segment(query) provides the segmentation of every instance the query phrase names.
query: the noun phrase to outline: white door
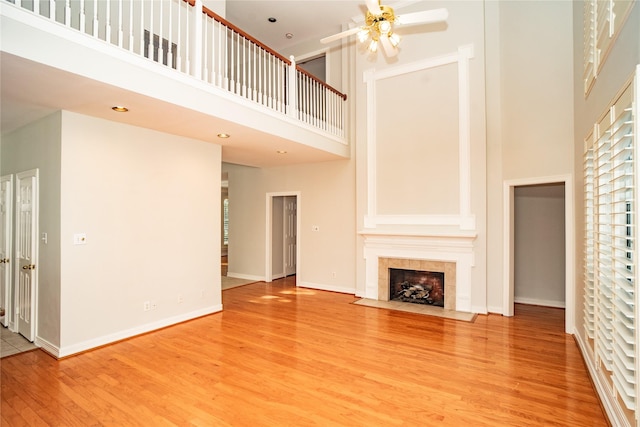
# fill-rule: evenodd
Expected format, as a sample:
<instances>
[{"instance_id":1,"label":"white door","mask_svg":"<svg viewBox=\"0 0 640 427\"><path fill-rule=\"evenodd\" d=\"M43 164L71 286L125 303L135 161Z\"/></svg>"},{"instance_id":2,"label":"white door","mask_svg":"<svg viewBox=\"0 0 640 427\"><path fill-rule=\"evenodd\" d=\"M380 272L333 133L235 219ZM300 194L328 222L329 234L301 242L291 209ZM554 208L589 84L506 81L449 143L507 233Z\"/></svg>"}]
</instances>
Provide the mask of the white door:
<instances>
[{"instance_id":1,"label":"white door","mask_svg":"<svg viewBox=\"0 0 640 427\"><path fill-rule=\"evenodd\" d=\"M37 288L37 274L36 270L38 249L37 245L38 227L38 170L36 169L16 174L16 227L15 232L17 289L16 296L16 313L17 331L30 341L34 341L35 331L36 298Z\"/></svg>"},{"instance_id":2,"label":"white door","mask_svg":"<svg viewBox=\"0 0 640 427\"><path fill-rule=\"evenodd\" d=\"M284 199L284 271L285 276L288 276L296 274L296 254L297 248L296 244L297 238L297 201L296 196L286 196Z\"/></svg>"},{"instance_id":3,"label":"white door","mask_svg":"<svg viewBox=\"0 0 640 427\"><path fill-rule=\"evenodd\" d=\"M4 327L8 326L12 313L10 301L11 281L12 274L11 263L12 234L13 190L13 175L0 177L0 321Z\"/></svg>"}]
</instances>

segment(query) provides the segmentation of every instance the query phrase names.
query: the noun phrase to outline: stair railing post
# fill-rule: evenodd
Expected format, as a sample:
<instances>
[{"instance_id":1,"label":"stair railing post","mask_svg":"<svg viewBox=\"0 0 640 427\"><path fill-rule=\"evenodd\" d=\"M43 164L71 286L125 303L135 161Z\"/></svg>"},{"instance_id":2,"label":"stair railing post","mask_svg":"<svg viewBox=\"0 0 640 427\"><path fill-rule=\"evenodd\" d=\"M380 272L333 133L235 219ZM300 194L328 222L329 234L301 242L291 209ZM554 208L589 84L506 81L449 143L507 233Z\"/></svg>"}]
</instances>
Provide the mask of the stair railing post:
<instances>
[{"instance_id":1,"label":"stair railing post","mask_svg":"<svg viewBox=\"0 0 640 427\"><path fill-rule=\"evenodd\" d=\"M191 53L191 75L199 79L202 79L202 54L203 32L203 7L202 0L196 0L192 11L193 15L191 17L192 21L191 30L192 30L191 37L192 48Z\"/></svg>"},{"instance_id":2,"label":"stair railing post","mask_svg":"<svg viewBox=\"0 0 640 427\"><path fill-rule=\"evenodd\" d=\"M289 67L288 80L287 84L288 90L288 109L287 114L296 118L297 114L297 74L295 58L292 54L290 57L291 63Z\"/></svg>"}]
</instances>

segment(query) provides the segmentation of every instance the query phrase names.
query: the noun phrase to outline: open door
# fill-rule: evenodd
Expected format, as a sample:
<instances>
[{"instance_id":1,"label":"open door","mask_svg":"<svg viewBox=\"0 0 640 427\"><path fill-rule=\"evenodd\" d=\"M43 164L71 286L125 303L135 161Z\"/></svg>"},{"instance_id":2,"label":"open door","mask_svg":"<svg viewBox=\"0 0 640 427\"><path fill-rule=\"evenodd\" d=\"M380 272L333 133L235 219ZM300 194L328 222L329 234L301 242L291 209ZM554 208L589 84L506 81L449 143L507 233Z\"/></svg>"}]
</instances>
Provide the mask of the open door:
<instances>
[{"instance_id":1,"label":"open door","mask_svg":"<svg viewBox=\"0 0 640 427\"><path fill-rule=\"evenodd\" d=\"M300 192L284 192L280 193L266 193L266 220L265 281L270 282L275 279L297 274L299 273L299 256L300 244L298 240L300 225L300 217L298 213L301 203Z\"/></svg>"},{"instance_id":2,"label":"open door","mask_svg":"<svg viewBox=\"0 0 640 427\"><path fill-rule=\"evenodd\" d=\"M12 227L13 197L13 175L0 177L0 321L4 327L9 326L9 320L12 314L10 299L12 271L11 255L12 247Z\"/></svg>"},{"instance_id":3,"label":"open door","mask_svg":"<svg viewBox=\"0 0 640 427\"><path fill-rule=\"evenodd\" d=\"M296 274L296 262L297 240L297 200L296 196L286 196L284 200L284 265L284 277Z\"/></svg>"},{"instance_id":4,"label":"open door","mask_svg":"<svg viewBox=\"0 0 640 427\"><path fill-rule=\"evenodd\" d=\"M37 240L38 232L38 169L16 174L16 226L15 230L16 262L15 273L17 281L16 298L16 315L17 331L31 342L35 339L35 327L37 280L38 275L36 270L38 254Z\"/></svg>"}]
</instances>

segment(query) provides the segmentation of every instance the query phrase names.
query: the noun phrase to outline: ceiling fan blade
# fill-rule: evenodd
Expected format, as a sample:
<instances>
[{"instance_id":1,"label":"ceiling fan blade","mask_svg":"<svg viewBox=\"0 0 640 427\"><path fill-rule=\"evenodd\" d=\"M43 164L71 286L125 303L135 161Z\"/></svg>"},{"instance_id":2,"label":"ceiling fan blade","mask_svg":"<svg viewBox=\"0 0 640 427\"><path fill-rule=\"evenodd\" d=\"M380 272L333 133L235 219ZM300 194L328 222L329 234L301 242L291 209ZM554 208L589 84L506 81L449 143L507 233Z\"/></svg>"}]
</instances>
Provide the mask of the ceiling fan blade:
<instances>
[{"instance_id":1,"label":"ceiling fan blade","mask_svg":"<svg viewBox=\"0 0 640 427\"><path fill-rule=\"evenodd\" d=\"M440 9L436 9L396 16L396 23L403 25L408 25L423 24L441 22L446 21L448 17L448 10L444 8Z\"/></svg>"},{"instance_id":2,"label":"ceiling fan blade","mask_svg":"<svg viewBox=\"0 0 640 427\"><path fill-rule=\"evenodd\" d=\"M390 58L395 57L397 54L397 48L392 45L388 37L384 36L380 38L380 42L387 57Z\"/></svg>"},{"instance_id":3,"label":"ceiling fan blade","mask_svg":"<svg viewBox=\"0 0 640 427\"><path fill-rule=\"evenodd\" d=\"M380 5L378 0L365 0L365 3L368 10L371 14L376 15L380 15L381 11Z\"/></svg>"},{"instance_id":4,"label":"ceiling fan blade","mask_svg":"<svg viewBox=\"0 0 640 427\"><path fill-rule=\"evenodd\" d=\"M357 33L362 30L362 27L355 27L345 31L326 37L320 40L321 43L326 44Z\"/></svg>"}]
</instances>

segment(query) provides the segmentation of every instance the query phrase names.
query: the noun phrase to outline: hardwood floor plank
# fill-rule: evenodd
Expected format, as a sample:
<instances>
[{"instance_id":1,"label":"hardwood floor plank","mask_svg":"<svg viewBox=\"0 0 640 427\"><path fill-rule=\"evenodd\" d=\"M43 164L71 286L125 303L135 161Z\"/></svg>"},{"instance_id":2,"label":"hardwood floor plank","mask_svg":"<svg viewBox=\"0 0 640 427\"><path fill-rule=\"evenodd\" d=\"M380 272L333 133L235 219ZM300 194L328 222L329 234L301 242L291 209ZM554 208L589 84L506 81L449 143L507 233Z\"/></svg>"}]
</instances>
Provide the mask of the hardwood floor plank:
<instances>
[{"instance_id":1,"label":"hardwood floor plank","mask_svg":"<svg viewBox=\"0 0 640 427\"><path fill-rule=\"evenodd\" d=\"M517 305L515 317L480 316L472 323L354 305L351 295L297 288L291 277L268 284L258 283L223 291L224 311L56 362L42 350L1 360L2 426L38 425L203 426L361 426L430 425L455 426L608 426L573 337L564 334L564 310Z\"/></svg>"}]
</instances>

